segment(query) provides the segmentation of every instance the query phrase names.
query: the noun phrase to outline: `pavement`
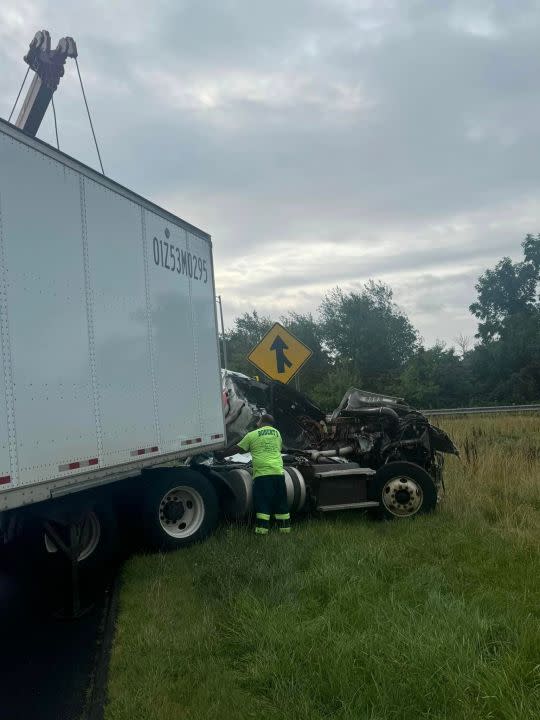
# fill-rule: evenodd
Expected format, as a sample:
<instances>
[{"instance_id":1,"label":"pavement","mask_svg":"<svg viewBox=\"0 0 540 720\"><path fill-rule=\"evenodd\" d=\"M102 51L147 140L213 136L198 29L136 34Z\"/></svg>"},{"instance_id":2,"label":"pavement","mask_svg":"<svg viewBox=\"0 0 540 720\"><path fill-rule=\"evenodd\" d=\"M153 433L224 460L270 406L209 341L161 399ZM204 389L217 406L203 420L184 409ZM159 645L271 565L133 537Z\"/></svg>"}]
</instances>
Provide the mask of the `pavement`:
<instances>
[{"instance_id":1,"label":"pavement","mask_svg":"<svg viewBox=\"0 0 540 720\"><path fill-rule=\"evenodd\" d=\"M38 560L32 555L27 555L24 543L0 552L0 615L1 629L0 678L0 720L98 720L102 717L107 671L107 659L114 623L111 613L114 606L114 576L116 568L101 568L98 575L83 577L81 583L81 603L88 611L76 620L57 619L69 605L70 595L69 568L45 555Z\"/></svg>"}]
</instances>

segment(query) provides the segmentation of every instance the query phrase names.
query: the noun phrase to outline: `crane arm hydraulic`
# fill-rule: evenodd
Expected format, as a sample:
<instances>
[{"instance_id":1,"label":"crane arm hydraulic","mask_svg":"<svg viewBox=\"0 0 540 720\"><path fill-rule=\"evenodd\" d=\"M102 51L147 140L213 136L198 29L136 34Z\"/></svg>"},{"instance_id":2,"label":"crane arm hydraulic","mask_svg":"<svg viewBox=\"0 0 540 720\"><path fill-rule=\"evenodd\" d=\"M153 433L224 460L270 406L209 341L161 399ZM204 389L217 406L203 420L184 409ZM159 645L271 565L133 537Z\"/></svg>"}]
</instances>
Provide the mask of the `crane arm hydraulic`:
<instances>
[{"instance_id":1,"label":"crane arm hydraulic","mask_svg":"<svg viewBox=\"0 0 540 720\"><path fill-rule=\"evenodd\" d=\"M36 135L55 91L64 72L64 66L67 58L77 58L77 49L75 41L70 37L65 37L60 40L56 49L51 50L51 39L48 31L44 30L37 32L30 45L29 51L23 59L35 73L15 125L32 137Z\"/></svg>"}]
</instances>

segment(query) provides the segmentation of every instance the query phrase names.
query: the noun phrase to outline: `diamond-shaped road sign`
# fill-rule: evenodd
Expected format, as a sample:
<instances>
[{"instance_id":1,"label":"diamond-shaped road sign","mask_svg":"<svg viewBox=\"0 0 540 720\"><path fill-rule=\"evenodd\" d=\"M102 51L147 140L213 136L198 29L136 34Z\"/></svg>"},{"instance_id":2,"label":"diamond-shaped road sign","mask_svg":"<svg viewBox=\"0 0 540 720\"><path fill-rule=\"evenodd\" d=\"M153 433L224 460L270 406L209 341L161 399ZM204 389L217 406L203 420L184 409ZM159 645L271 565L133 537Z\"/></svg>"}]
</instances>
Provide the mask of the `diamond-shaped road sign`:
<instances>
[{"instance_id":1,"label":"diamond-shaped road sign","mask_svg":"<svg viewBox=\"0 0 540 720\"><path fill-rule=\"evenodd\" d=\"M286 384L292 379L312 355L312 351L279 323L275 323L263 338L248 356L248 360L270 378Z\"/></svg>"}]
</instances>

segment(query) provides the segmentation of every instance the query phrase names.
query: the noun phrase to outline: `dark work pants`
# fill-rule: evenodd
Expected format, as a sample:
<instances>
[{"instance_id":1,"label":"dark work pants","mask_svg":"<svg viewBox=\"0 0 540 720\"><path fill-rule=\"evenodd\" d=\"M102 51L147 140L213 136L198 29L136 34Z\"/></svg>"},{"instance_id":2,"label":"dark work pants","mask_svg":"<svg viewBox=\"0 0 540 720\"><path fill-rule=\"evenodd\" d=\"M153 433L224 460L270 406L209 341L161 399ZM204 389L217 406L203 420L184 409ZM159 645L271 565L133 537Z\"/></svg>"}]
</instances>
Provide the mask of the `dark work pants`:
<instances>
[{"instance_id":1,"label":"dark work pants","mask_svg":"<svg viewBox=\"0 0 540 720\"><path fill-rule=\"evenodd\" d=\"M280 532L290 532L290 519L284 475L268 475L258 477L254 480L253 491L253 498L254 508L256 515L256 533L265 534L269 531L271 516L274 515Z\"/></svg>"}]
</instances>

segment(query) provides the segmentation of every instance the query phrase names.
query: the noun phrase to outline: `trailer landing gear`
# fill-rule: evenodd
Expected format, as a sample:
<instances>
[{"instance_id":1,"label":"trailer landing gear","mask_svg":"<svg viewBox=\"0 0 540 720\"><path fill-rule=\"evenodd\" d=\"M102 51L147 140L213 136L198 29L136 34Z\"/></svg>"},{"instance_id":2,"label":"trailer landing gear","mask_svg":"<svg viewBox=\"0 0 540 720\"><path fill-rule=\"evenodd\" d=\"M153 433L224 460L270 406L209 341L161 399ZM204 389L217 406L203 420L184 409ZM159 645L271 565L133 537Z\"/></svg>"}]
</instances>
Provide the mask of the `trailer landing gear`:
<instances>
[{"instance_id":1,"label":"trailer landing gear","mask_svg":"<svg viewBox=\"0 0 540 720\"><path fill-rule=\"evenodd\" d=\"M81 606L79 562L87 544L87 539L85 535L85 521L87 521L88 514L77 520L73 520L65 527L68 531L64 540L59 527L50 521L44 523L45 536L65 557L68 561L70 566L69 601L65 603L65 607L56 612L55 616L60 619L71 620L78 619L92 610L95 604Z\"/></svg>"}]
</instances>

